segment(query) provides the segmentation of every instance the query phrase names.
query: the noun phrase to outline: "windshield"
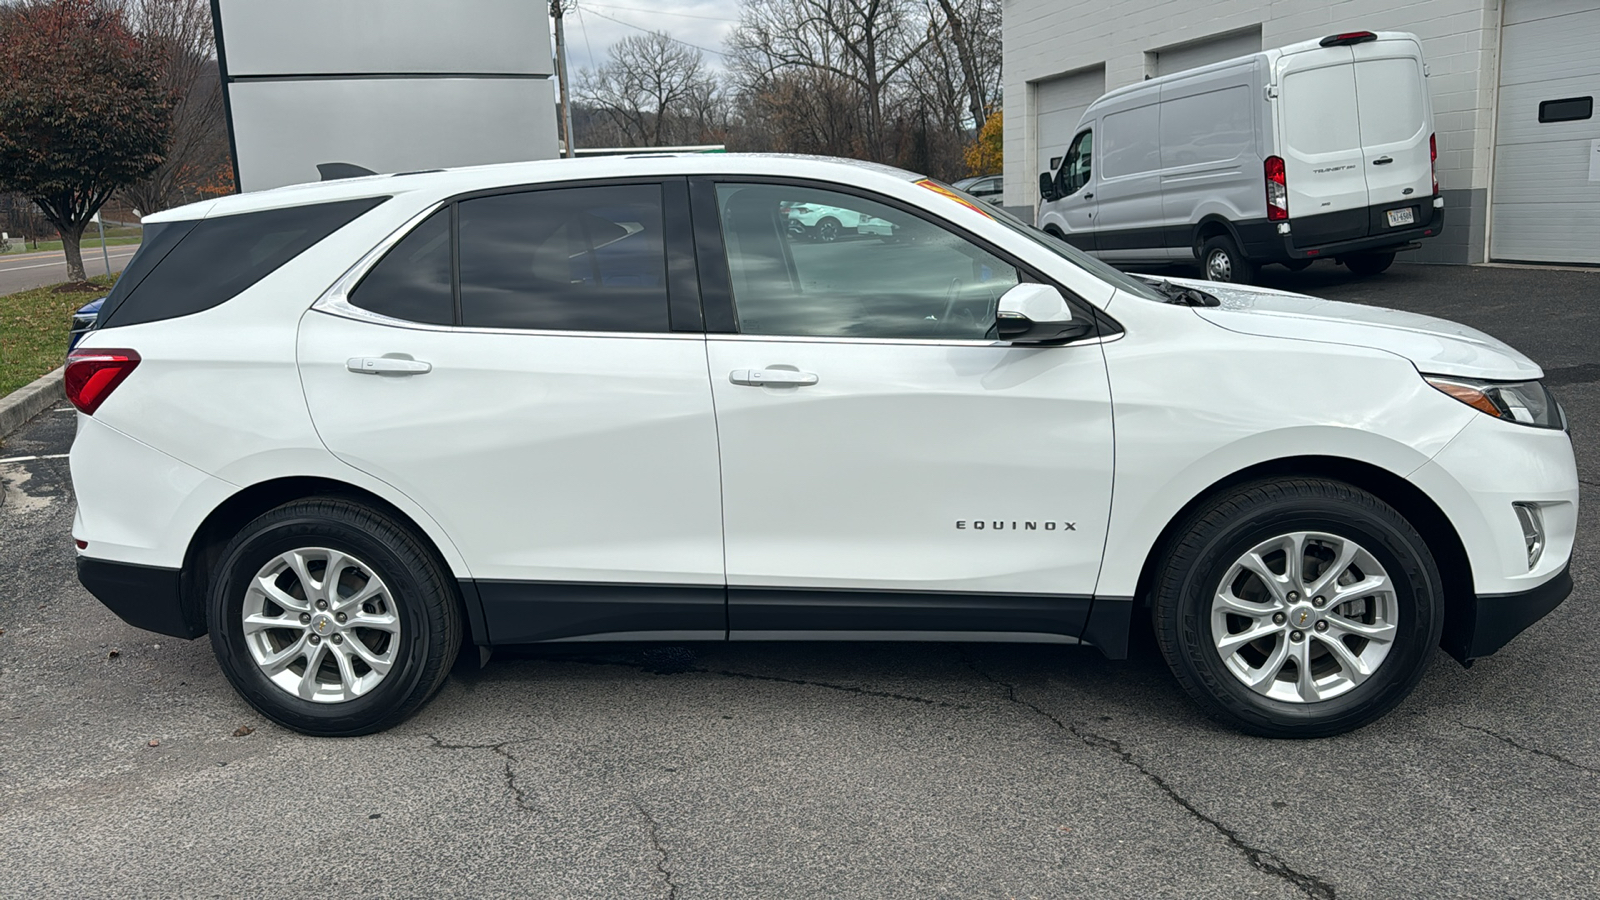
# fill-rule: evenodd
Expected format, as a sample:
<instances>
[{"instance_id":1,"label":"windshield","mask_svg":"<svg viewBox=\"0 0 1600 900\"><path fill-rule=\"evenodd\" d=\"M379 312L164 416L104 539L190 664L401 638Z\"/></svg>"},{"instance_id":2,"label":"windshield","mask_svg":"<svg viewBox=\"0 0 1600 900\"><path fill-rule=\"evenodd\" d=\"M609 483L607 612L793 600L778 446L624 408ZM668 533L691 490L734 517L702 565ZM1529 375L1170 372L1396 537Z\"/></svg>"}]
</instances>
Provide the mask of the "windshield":
<instances>
[{"instance_id":1,"label":"windshield","mask_svg":"<svg viewBox=\"0 0 1600 900\"><path fill-rule=\"evenodd\" d=\"M1169 299L1147 283L1124 273L1061 240L1055 238L1024 222L998 206L987 203L960 190L929 180L930 184L956 195L973 207L1001 224L1121 290L1147 300L1166 303Z\"/></svg>"}]
</instances>

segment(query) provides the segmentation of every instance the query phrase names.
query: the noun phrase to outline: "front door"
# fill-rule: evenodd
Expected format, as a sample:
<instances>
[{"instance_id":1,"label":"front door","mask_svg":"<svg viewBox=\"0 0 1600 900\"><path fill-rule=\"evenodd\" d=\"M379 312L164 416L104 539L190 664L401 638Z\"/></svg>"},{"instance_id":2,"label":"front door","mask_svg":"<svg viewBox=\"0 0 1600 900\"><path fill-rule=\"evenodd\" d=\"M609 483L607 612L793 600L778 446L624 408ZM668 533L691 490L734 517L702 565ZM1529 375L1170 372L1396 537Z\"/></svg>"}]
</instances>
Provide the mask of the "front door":
<instances>
[{"instance_id":1,"label":"front door","mask_svg":"<svg viewBox=\"0 0 1600 900\"><path fill-rule=\"evenodd\" d=\"M684 182L597 185L506 193L447 204L398 242L347 296L307 313L299 331L299 358L307 400L318 433L339 459L395 487L434 516L470 567L493 643L511 643L599 634L670 633L721 639L725 626L716 432L697 303L694 290ZM668 258L680 241L686 252Z\"/></svg>"},{"instance_id":2,"label":"front door","mask_svg":"<svg viewBox=\"0 0 1600 900\"><path fill-rule=\"evenodd\" d=\"M1071 640L1081 630L1098 572L1110 502L1112 440L1108 381L1099 344L1030 348L997 342L993 330L997 300L1025 274L998 254L918 214L855 194L805 185L696 183L696 223L721 222L727 262L699 247L708 300L731 294L731 333L708 335L707 349L720 438L731 636L751 638L867 632L912 637L955 632L996 632ZM797 203L848 208L895 224L891 239L859 235L831 242L812 241L786 230L782 210Z\"/></svg>"}]
</instances>

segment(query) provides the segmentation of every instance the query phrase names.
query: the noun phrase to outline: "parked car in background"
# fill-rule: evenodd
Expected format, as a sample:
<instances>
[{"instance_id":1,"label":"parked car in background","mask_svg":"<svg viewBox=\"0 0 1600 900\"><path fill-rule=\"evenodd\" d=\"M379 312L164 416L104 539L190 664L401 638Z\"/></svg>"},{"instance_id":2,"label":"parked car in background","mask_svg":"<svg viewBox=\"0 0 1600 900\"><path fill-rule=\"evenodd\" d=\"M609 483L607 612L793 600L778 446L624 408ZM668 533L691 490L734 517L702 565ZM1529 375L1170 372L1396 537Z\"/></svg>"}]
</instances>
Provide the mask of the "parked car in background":
<instances>
[{"instance_id":1,"label":"parked car in background","mask_svg":"<svg viewBox=\"0 0 1600 900\"><path fill-rule=\"evenodd\" d=\"M982 200L995 205L1003 204L1003 175L989 175L964 179L954 182L952 186Z\"/></svg>"},{"instance_id":2,"label":"parked car in background","mask_svg":"<svg viewBox=\"0 0 1600 900\"><path fill-rule=\"evenodd\" d=\"M77 344L84 334L94 327L105 298L99 298L81 307L73 313L70 324L68 352L70 352Z\"/></svg>"},{"instance_id":3,"label":"parked car in background","mask_svg":"<svg viewBox=\"0 0 1600 900\"><path fill-rule=\"evenodd\" d=\"M893 236L894 230L890 222L854 210L812 203L798 203L784 207L790 234L830 243L846 235L875 235L887 238Z\"/></svg>"},{"instance_id":4,"label":"parked car in background","mask_svg":"<svg viewBox=\"0 0 1600 900\"><path fill-rule=\"evenodd\" d=\"M767 156L705 156L549 161L338 181L220 198L151 216L145 243L68 360L63 386L79 413L71 455L78 575L88 590L133 626L210 643L231 684L264 716L309 734L352 735L389 727L419 708L442 684L458 652L540 642L786 640L1018 641L1090 646L1122 659L1137 620L1148 621L1177 682L1209 712L1253 734L1307 738L1357 729L1401 703L1442 648L1463 662L1491 654L1567 597L1580 487L1565 418L1533 362L1491 336L1439 319L1255 288L1129 276L973 198L909 172L858 162ZM794 241L788 224L821 211L843 222L889 222L900 241Z\"/></svg>"},{"instance_id":5,"label":"parked car in background","mask_svg":"<svg viewBox=\"0 0 1600 900\"><path fill-rule=\"evenodd\" d=\"M1383 272L1400 252L1443 232L1443 203L1435 171L1437 153L1426 68L1417 37L1406 33L1349 32L1164 76L1114 90L1089 105L1058 169L1040 174L1039 228L1118 266L1199 260L1206 280L1249 284L1262 264L1277 263L1297 271L1320 259L1333 259L1360 276Z\"/></svg>"}]
</instances>

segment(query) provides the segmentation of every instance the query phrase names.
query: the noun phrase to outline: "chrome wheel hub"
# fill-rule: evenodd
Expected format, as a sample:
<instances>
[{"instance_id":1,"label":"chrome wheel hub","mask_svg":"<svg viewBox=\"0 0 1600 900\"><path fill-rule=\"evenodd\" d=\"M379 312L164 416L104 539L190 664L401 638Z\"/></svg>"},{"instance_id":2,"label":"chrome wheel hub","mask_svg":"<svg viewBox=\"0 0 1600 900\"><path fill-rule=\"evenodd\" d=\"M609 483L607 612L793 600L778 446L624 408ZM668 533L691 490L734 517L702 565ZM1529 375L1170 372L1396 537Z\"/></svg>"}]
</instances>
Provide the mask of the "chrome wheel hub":
<instances>
[{"instance_id":1,"label":"chrome wheel hub","mask_svg":"<svg viewBox=\"0 0 1600 900\"><path fill-rule=\"evenodd\" d=\"M1394 644L1399 618L1393 583L1382 566L1363 546L1340 536L1318 532L1296 532L1265 540L1241 556L1228 570L1212 599L1210 614L1211 635L1220 658L1233 676L1256 693L1287 702L1307 703L1334 698L1360 685L1378 669Z\"/></svg>"},{"instance_id":2,"label":"chrome wheel hub","mask_svg":"<svg viewBox=\"0 0 1600 900\"><path fill-rule=\"evenodd\" d=\"M1206 273L1208 280L1220 282L1231 282L1231 262L1227 254L1220 250L1213 250L1206 260Z\"/></svg>"},{"instance_id":3,"label":"chrome wheel hub","mask_svg":"<svg viewBox=\"0 0 1600 900\"><path fill-rule=\"evenodd\" d=\"M399 614L388 587L366 563L343 552L326 548L301 548L275 556L261 568L248 586L241 613L245 644L262 673L281 690L305 700L323 703L345 702L368 693L384 679L396 662L401 632Z\"/></svg>"}]
</instances>

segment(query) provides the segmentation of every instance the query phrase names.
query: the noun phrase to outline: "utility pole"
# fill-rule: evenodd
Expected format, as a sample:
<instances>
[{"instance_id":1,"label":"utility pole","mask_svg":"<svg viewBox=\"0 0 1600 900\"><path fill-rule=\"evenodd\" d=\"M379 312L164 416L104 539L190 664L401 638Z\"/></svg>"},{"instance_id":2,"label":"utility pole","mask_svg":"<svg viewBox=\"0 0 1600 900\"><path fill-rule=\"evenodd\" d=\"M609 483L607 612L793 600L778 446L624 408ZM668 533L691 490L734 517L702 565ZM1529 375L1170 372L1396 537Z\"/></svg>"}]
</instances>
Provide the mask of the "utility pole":
<instances>
[{"instance_id":1,"label":"utility pole","mask_svg":"<svg viewBox=\"0 0 1600 900\"><path fill-rule=\"evenodd\" d=\"M576 0L550 0L550 14L554 20L555 47L556 55L555 59L559 81L560 101L560 122L565 157L570 158L574 156L574 145L570 103L563 20L564 6Z\"/></svg>"}]
</instances>

